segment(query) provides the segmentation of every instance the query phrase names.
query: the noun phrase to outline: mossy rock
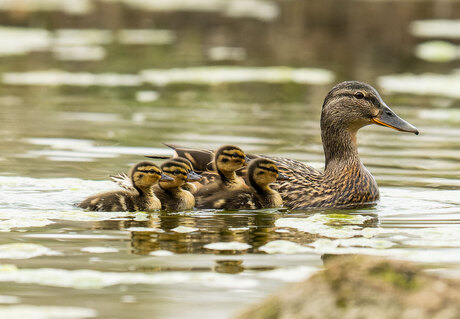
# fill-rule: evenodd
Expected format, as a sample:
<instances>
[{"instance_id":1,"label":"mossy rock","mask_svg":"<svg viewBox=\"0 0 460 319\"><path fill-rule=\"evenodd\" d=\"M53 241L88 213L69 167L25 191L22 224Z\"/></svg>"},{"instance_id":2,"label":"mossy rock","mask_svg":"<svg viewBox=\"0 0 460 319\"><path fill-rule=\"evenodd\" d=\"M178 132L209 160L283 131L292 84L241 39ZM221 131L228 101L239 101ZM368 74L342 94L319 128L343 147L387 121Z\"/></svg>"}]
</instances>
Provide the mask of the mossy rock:
<instances>
[{"instance_id":1,"label":"mossy rock","mask_svg":"<svg viewBox=\"0 0 460 319\"><path fill-rule=\"evenodd\" d=\"M290 286L236 317L240 319L295 319L299 318L312 319L455 319L460 318L460 281L440 278L423 271L422 267L408 262L391 260L378 257L364 256L340 256L328 259L325 269L304 282Z\"/></svg>"}]
</instances>

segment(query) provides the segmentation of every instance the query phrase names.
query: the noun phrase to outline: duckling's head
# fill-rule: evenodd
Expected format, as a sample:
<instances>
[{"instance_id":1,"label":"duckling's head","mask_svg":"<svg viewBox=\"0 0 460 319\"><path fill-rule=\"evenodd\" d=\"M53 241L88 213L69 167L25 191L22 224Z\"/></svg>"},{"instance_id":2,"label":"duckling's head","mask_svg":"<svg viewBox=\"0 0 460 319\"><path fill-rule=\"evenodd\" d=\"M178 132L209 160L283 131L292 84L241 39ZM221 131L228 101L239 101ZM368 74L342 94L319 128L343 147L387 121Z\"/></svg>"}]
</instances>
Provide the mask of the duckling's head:
<instances>
[{"instance_id":1,"label":"duckling's head","mask_svg":"<svg viewBox=\"0 0 460 319\"><path fill-rule=\"evenodd\" d=\"M163 188L177 188L183 185L188 181L195 181L202 177L195 173L188 164L183 161L174 159L166 162L162 164L161 168L164 174L171 178L171 180L160 181L160 186Z\"/></svg>"},{"instance_id":2,"label":"duckling's head","mask_svg":"<svg viewBox=\"0 0 460 319\"><path fill-rule=\"evenodd\" d=\"M278 179L285 179L285 176L280 173L276 164L271 160L263 158L252 159L249 165L247 173L249 181L252 186L257 189L262 189L266 188L269 184L273 183Z\"/></svg>"},{"instance_id":3,"label":"duckling's head","mask_svg":"<svg viewBox=\"0 0 460 319\"><path fill-rule=\"evenodd\" d=\"M233 172L242 167L246 164L247 159L245 154L242 149L236 146L230 145L226 145L219 148L215 153L215 160L214 158L216 169L221 172Z\"/></svg>"},{"instance_id":4,"label":"duckling's head","mask_svg":"<svg viewBox=\"0 0 460 319\"><path fill-rule=\"evenodd\" d=\"M328 129L343 130L354 132L363 127L370 124L376 124L388 127L404 132L408 132L418 134L418 130L412 125L399 117L388 107L374 88L368 84L356 81L346 81L339 84L332 88L326 97L323 105L321 117L321 127L323 131Z\"/></svg>"},{"instance_id":5,"label":"duckling's head","mask_svg":"<svg viewBox=\"0 0 460 319\"><path fill-rule=\"evenodd\" d=\"M162 173L161 169L152 162L144 161L138 163L131 168L130 175L134 186L138 189L144 189L149 188L156 184L160 180L167 180L171 178Z\"/></svg>"}]
</instances>

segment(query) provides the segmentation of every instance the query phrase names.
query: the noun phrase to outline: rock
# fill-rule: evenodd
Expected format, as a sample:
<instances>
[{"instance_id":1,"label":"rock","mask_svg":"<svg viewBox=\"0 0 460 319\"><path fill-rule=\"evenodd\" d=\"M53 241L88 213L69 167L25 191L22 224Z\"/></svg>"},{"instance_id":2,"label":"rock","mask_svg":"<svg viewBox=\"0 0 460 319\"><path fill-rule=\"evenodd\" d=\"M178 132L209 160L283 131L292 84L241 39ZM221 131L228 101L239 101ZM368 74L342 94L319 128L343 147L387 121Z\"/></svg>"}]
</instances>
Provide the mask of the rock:
<instances>
[{"instance_id":1,"label":"rock","mask_svg":"<svg viewBox=\"0 0 460 319\"><path fill-rule=\"evenodd\" d=\"M408 262L391 260L378 257L356 255L329 258L324 271L320 272L303 282L290 286L237 316L238 319L273 319L277 318L290 319L401 319L460 319L460 281L451 279L444 279L424 272L421 266Z\"/></svg>"}]
</instances>

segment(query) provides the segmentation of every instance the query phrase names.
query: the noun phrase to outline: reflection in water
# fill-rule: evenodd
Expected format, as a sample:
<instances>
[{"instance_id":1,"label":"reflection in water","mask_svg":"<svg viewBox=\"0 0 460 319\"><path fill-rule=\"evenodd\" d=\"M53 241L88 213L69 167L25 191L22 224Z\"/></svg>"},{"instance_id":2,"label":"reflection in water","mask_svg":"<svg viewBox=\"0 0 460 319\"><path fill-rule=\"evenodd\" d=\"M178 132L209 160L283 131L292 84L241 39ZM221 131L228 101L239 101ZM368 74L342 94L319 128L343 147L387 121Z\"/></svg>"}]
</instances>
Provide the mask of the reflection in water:
<instances>
[{"instance_id":1,"label":"reflection in water","mask_svg":"<svg viewBox=\"0 0 460 319\"><path fill-rule=\"evenodd\" d=\"M131 235L131 244L133 253L141 255L148 255L152 252L159 251L169 251L175 254L210 254L229 255L254 254L263 253L268 250L258 250L262 246L275 241L286 241L303 245L311 244L320 238L347 238L355 236L365 236L363 229L370 229L378 225L378 216L369 212L365 215L329 214L307 213L307 215L298 212L294 215L287 215L283 212L275 210L267 210L267 212L259 211L253 213L207 212L177 214L165 213L152 213L147 220L135 220L131 219L119 220L108 220L98 222L94 229L115 230L129 230ZM233 245L223 245L223 243L247 243L248 247ZM280 247L277 252L288 253L289 247ZM178 232L174 230L180 227L191 230L188 232ZM213 243L222 243L221 247L208 245ZM276 226L283 221L281 227ZM298 224L300 220L303 224Z\"/></svg>"}]
</instances>

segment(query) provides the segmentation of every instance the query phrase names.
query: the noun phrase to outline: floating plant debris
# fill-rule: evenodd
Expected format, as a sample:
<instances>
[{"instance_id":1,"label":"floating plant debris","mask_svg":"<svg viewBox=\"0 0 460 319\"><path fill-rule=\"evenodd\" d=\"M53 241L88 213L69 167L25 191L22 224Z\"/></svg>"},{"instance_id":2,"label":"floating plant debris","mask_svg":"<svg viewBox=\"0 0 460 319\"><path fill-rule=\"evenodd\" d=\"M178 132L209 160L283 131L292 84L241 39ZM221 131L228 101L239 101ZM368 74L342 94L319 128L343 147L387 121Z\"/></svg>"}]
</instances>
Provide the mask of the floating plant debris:
<instances>
[{"instance_id":1,"label":"floating plant debris","mask_svg":"<svg viewBox=\"0 0 460 319\"><path fill-rule=\"evenodd\" d=\"M188 233L195 232L199 231L199 229L194 227L183 226L179 226L172 229L171 230L178 233Z\"/></svg>"},{"instance_id":2,"label":"floating plant debris","mask_svg":"<svg viewBox=\"0 0 460 319\"><path fill-rule=\"evenodd\" d=\"M89 246L91 247L86 247L79 249L83 252L96 253L114 253L120 251L116 248L112 247L105 247L93 246Z\"/></svg>"},{"instance_id":3,"label":"floating plant debris","mask_svg":"<svg viewBox=\"0 0 460 319\"><path fill-rule=\"evenodd\" d=\"M246 250L252 247L251 245L244 243L233 241L231 242L220 242L212 243L204 245L204 249L205 248L213 250Z\"/></svg>"},{"instance_id":4,"label":"floating plant debris","mask_svg":"<svg viewBox=\"0 0 460 319\"><path fill-rule=\"evenodd\" d=\"M259 250L265 252L269 254L295 254L307 252L312 252L311 248L306 247L296 243L286 240L276 240L268 243L260 247L259 246Z\"/></svg>"}]
</instances>

